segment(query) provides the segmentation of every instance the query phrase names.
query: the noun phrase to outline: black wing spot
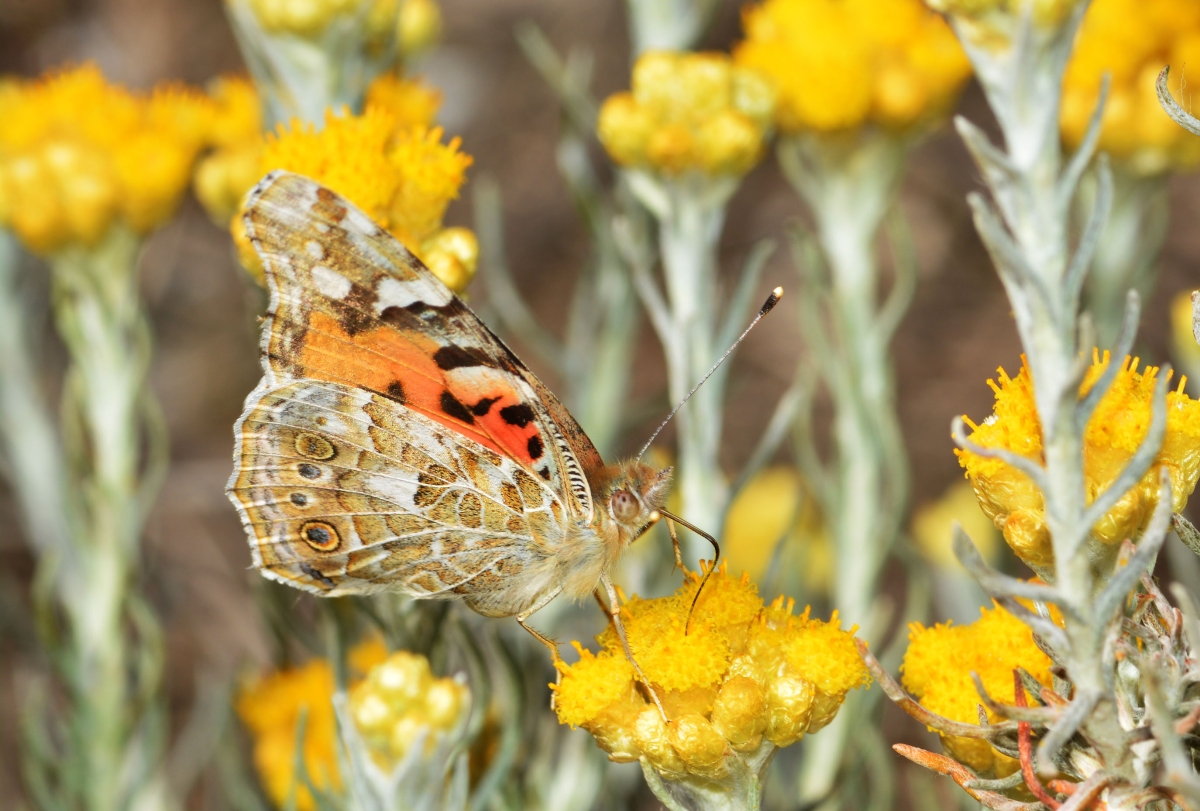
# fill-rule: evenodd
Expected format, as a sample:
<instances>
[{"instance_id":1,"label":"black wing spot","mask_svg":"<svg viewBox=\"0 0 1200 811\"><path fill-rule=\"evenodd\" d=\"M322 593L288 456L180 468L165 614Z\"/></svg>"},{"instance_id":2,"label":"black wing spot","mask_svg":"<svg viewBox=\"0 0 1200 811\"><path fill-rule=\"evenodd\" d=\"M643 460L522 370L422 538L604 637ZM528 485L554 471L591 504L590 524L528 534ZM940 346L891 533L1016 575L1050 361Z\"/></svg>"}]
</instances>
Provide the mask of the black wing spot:
<instances>
[{"instance_id":1,"label":"black wing spot","mask_svg":"<svg viewBox=\"0 0 1200 811\"><path fill-rule=\"evenodd\" d=\"M447 390L443 390L440 401L440 407L445 414L468 424L474 424L474 417L469 409L465 406L452 394Z\"/></svg>"},{"instance_id":2,"label":"black wing spot","mask_svg":"<svg viewBox=\"0 0 1200 811\"><path fill-rule=\"evenodd\" d=\"M303 493L295 492L290 495L290 500L292 504L298 507L306 507L308 504L308 496Z\"/></svg>"},{"instance_id":3,"label":"black wing spot","mask_svg":"<svg viewBox=\"0 0 1200 811\"><path fill-rule=\"evenodd\" d=\"M305 574L321 583L331 589L336 587L336 584L328 577L314 567L305 563L301 563L300 568Z\"/></svg>"},{"instance_id":4,"label":"black wing spot","mask_svg":"<svg viewBox=\"0 0 1200 811\"><path fill-rule=\"evenodd\" d=\"M534 421L535 417L534 410L527 404L522 403L514 405L506 406L500 410L500 416L507 424L522 428Z\"/></svg>"},{"instance_id":5,"label":"black wing spot","mask_svg":"<svg viewBox=\"0 0 1200 811\"><path fill-rule=\"evenodd\" d=\"M537 470L538 474L545 480L549 481L551 477L549 472L548 467L545 466Z\"/></svg>"},{"instance_id":6,"label":"black wing spot","mask_svg":"<svg viewBox=\"0 0 1200 811\"><path fill-rule=\"evenodd\" d=\"M306 463L302 463L297 466L297 469L299 475L307 479L315 479L319 478L321 474L321 470L318 466Z\"/></svg>"},{"instance_id":7,"label":"black wing spot","mask_svg":"<svg viewBox=\"0 0 1200 811\"><path fill-rule=\"evenodd\" d=\"M531 459L536 460L542 456L544 449L543 443L539 435L535 434L529 438L527 445L527 450Z\"/></svg>"},{"instance_id":8,"label":"black wing spot","mask_svg":"<svg viewBox=\"0 0 1200 811\"><path fill-rule=\"evenodd\" d=\"M484 416L489 412L491 408L500 398L483 398L474 405L471 409L476 416Z\"/></svg>"},{"instance_id":9,"label":"black wing spot","mask_svg":"<svg viewBox=\"0 0 1200 811\"><path fill-rule=\"evenodd\" d=\"M440 369L444 371L465 367L485 366L489 365L486 360L477 357L462 347L454 345L440 347L434 354L434 359Z\"/></svg>"},{"instance_id":10,"label":"black wing spot","mask_svg":"<svg viewBox=\"0 0 1200 811\"><path fill-rule=\"evenodd\" d=\"M406 397L403 386L400 380L393 380L388 386L386 392L387 396L402 404L406 402Z\"/></svg>"}]
</instances>

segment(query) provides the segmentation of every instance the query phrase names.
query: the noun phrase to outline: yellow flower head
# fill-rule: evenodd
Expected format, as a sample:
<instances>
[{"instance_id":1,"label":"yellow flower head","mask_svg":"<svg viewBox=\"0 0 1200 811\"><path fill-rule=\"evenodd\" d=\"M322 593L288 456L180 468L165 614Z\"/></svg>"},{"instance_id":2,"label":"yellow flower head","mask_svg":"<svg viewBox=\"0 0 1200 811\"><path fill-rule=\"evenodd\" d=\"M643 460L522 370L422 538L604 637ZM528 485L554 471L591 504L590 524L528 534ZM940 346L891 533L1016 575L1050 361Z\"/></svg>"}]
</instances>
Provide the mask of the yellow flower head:
<instances>
[{"instance_id":1,"label":"yellow flower head","mask_svg":"<svg viewBox=\"0 0 1200 811\"><path fill-rule=\"evenodd\" d=\"M452 678L434 679L426 657L400 650L372 669L366 679L350 690L349 707L352 718L377 763L386 770L402 761L415 743L423 736L426 752L430 751L444 735L456 729L469 708L470 694L467 686Z\"/></svg>"},{"instance_id":2,"label":"yellow flower head","mask_svg":"<svg viewBox=\"0 0 1200 811\"><path fill-rule=\"evenodd\" d=\"M459 151L460 139L454 138L443 144L443 130L422 125L399 126L397 120L404 111L413 112L402 103L402 98L417 98L420 94L392 83L372 88L378 103L369 104L362 116L328 114L322 130L298 121L267 136L259 158L259 175L278 168L308 176L348 198L399 239L451 288L460 293L474 275L479 250L473 234L465 228L442 228L442 220L449 203L456 198L473 158ZM234 217L232 227L243 264L261 278L261 265L240 229L240 217ZM430 114L434 108L421 101Z\"/></svg>"},{"instance_id":3,"label":"yellow flower head","mask_svg":"<svg viewBox=\"0 0 1200 811\"><path fill-rule=\"evenodd\" d=\"M746 6L742 14L746 38L733 52L736 63L767 76L779 91L775 122L782 133L845 131L871 124L902 130L943 117L953 105L963 84L971 72L969 62L947 24L918 0L767 0L759 5Z\"/></svg>"},{"instance_id":4,"label":"yellow flower head","mask_svg":"<svg viewBox=\"0 0 1200 811\"><path fill-rule=\"evenodd\" d=\"M1064 141L1073 149L1080 144L1096 105L1104 74L1110 75L1112 84L1103 115L1099 148L1136 174L1155 174L1172 170L1191 169L1200 164L1200 141L1175 124L1158 103L1155 80L1164 66L1171 66L1171 89L1180 99L1187 100L1188 73L1200 62L1200 4L1185 0L1094 0L1085 15L1074 52L1065 74L1060 122Z\"/></svg>"},{"instance_id":5,"label":"yellow flower head","mask_svg":"<svg viewBox=\"0 0 1200 811\"><path fill-rule=\"evenodd\" d=\"M981 609L981 619L967 626L953 626L949 623L927 628L918 622L910 625L909 644L901 668L904 686L929 710L949 719L966 723L978 723L978 706L982 703L971 676L972 671L979 675L988 694L996 701L1012 705L1015 698L1013 670L1022 667L1043 685L1051 685L1050 660L1037 646L1029 628L1002 608ZM954 757L980 773L1005 776L1019 769L1018 762L999 753L984 739L943 736L943 744ZM989 720L997 720L989 711Z\"/></svg>"},{"instance_id":6,"label":"yellow flower head","mask_svg":"<svg viewBox=\"0 0 1200 811\"><path fill-rule=\"evenodd\" d=\"M263 175L273 167L265 164L264 149L271 136L263 137L260 99L251 83L243 79L222 79L211 90L218 109L213 128L213 142L218 148L200 162L195 175L196 195L215 222L227 224L240 208L243 197ZM376 78L368 88L365 108L388 115L396 134L413 127L432 127L441 101L439 92L418 81L387 73Z\"/></svg>"},{"instance_id":7,"label":"yellow flower head","mask_svg":"<svg viewBox=\"0 0 1200 811\"><path fill-rule=\"evenodd\" d=\"M760 76L734 65L727 56L717 53L647 52L638 59L633 70L631 92L617 93L607 99L601 109L597 125L599 137L614 161L625 166L645 167L669 176L691 171L714 175L742 175L755 165L762 155L774 106L774 92Z\"/></svg>"},{"instance_id":8,"label":"yellow flower head","mask_svg":"<svg viewBox=\"0 0 1200 811\"><path fill-rule=\"evenodd\" d=\"M656 706L645 698L612 626L596 638L602 650L594 654L579 647L580 661L564 668L562 681L556 688L555 704L560 722L587 729L616 762L644 758L668 779L691 775L714 780L726 775L735 752L750 752L764 745L787 746L831 721L849 689L865 685L869 677L857 653L851 632L839 630L836 616L828 623L792 614L793 604L780 598L765 607L748 575L731 579L722 564L704 587L688 628L688 614L702 578L689 572L686 584L673 596L648 600L635 597L622 603L621 614L633 654L669 715L665 724Z\"/></svg>"},{"instance_id":9,"label":"yellow flower head","mask_svg":"<svg viewBox=\"0 0 1200 811\"><path fill-rule=\"evenodd\" d=\"M186 189L195 157L210 138L216 111L214 103L202 94L177 84L164 84L149 94L136 94L108 83L93 64L51 74L39 80L8 83L0 98L0 225L11 228L31 250L47 254L71 244L93 246L117 220L142 235L169 219Z\"/></svg>"},{"instance_id":10,"label":"yellow flower head","mask_svg":"<svg viewBox=\"0 0 1200 811\"><path fill-rule=\"evenodd\" d=\"M1200 404L1184 395L1182 378L1178 390L1167 395L1167 432L1153 468L1091 529L1094 539L1110 544L1133 538L1145 527L1157 503L1159 471L1164 466L1171 478L1173 511L1182 511L1200 476ZM1126 359L1088 424L1084 437L1084 469L1087 497L1090 502L1117 477L1147 433L1151 421L1152 403L1157 367L1137 372L1138 359ZM1016 554L1032 566L1045 567L1053 563L1051 542L1045 519L1042 495L1025 475L998 460L955 450L985 513L992 519ZM1041 461L1042 447L1040 422L1034 403L1031 376L1025 364L1014 379L999 369L999 383L988 381L996 395L993 415L979 425L967 420L973 430L970 440L984 447L1001 448ZM1088 391L1110 362L1107 351L1102 358L1097 353L1081 388L1081 395Z\"/></svg>"},{"instance_id":11,"label":"yellow flower head","mask_svg":"<svg viewBox=\"0 0 1200 811\"><path fill-rule=\"evenodd\" d=\"M272 673L241 687L236 704L237 713L253 739L253 760L266 794L277 807L284 807L294 791L298 811L314 811L316 806L309 790L296 779L295 769L297 726L303 713L305 720L305 733L302 746L303 763L309 778L318 790L337 791L342 785L337 763L337 732L332 700L336 687L333 669L328 660L316 659L301 666ZM349 656L352 672L359 677L386 657L386 650L378 640L371 640L354 647Z\"/></svg>"}]
</instances>

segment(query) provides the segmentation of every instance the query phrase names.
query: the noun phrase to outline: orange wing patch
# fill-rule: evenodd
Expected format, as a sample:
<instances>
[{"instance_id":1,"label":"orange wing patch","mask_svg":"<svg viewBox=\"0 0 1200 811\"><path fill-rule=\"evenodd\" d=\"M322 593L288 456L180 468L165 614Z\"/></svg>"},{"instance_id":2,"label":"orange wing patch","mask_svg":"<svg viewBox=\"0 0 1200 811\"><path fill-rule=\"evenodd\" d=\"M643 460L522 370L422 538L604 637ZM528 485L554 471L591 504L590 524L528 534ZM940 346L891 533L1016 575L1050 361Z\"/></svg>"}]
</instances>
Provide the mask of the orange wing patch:
<instances>
[{"instance_id":1,"label":"orange wing patch","mask_svg":"<svg viewBox=\"0 0 1200 811\"><path fill-rule=\"evenodd\" d=\"M533 409L524 402L509 373L486 366L486 360L462 348L443 345L429 336L415 331L401 332L387 324L351 334L336 317L320 311L312 311L298 360L309 378L357 385L391 398L490 449L534 468L544 456L545 448Z\"/></svg>"}]
</instances>

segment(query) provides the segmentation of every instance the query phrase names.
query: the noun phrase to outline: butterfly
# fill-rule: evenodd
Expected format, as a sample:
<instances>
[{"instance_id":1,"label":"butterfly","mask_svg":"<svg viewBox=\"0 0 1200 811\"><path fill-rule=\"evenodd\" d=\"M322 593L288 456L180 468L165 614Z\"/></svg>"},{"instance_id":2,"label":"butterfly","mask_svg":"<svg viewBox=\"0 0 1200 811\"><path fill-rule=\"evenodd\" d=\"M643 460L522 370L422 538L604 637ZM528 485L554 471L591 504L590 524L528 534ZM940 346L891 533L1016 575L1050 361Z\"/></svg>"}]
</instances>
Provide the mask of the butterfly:
<instances>
[{"instance_id":1,"label":"butterfly","mask_svg":"<svg viewBox=\"0 0 1200 811\"><path fill-rule=\"evenodd\" d=\"M396 590L416 598L461 598L473 610L487 617L513 616L559 660L557 644L526 624L528 617L560 595L582 599L605 587L612 617L623 640L615 589L609 574L624 549L661 518L672 473L634 460L607 466L578 423L539 379L439 280L395 238L340 195L300 175L274 171L248 194L243 216L247 236L264 264L271 303L262 322L261 355L264 374L235 425L234 469L226 488L248 534L253 563L266 577L326 597Z\"/></svg>"}]
</instances>

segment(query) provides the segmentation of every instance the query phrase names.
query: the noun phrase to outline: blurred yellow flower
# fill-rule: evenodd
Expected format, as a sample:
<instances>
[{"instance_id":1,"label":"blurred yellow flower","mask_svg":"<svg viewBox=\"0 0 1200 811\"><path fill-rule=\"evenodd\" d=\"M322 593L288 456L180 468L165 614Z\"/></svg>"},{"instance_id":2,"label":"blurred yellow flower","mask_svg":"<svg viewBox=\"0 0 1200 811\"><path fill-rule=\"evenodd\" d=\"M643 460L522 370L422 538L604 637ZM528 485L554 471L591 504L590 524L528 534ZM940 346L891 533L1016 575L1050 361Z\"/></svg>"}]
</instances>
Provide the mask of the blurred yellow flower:
<instances>
[{"instance_id":1,"label":"blurred yellow flower","mask_svg":"<svg viewBox=\"0 0 1200 811\"><path fill-rule=\"evenodd\" d=\"M904 686L925 708L946 718L965 723L978 723L978 707L982 702L971 677L972 672L977 673L991 698L1002 703L1013 704L1015 697L1013 670L1022 667L1043 685L1051 685L1051 660L1037 647L1029 628L1002 608L996 606L990 609L982 608L979 621L965 626L953 626L949 623L927 628L919 623L910 624L909 643L901 668ZM1005 776L1019 769L1019 762L996 751L984 739L942 736L943 745L952 756L983 775ZM989 711L989 719L994 721L998 718Z\"/></svg>"},{"instance_id":2,"label":"blurred yellow flower","mask_svg":"<svg viewBox=\"0 0 1200 811\"><path fill-rule=\"evenodd\" d=\"M819 505L813 500L795 468L780 465L764 469L753 477L732 501L727 514L722 542L722 555L732 569L748 572L752 581L763 580L779 543L793 546L803 559L802 574L805 587L810 592L824 592L831 578L833 562L832 547Z\"/></svg>"},{"instance_id":3,"label":"blurred yellow flower","mask_svg":"<svg viewBox=\"0 0 1200 811\"><path fill-rule=\"evenodd\" d=\"M1177 391L1167 394L1167 432L1154 466L1092 529L1093 538L1110 545L1135 536L1146 525L1157 503L1159 467L1166 467L1172 483L1172 510L1182 511L1200 476L1200 404L1183 393L1183 379ZM1126 359L1086 427L1084 438L1084 470L1088 502L1110 485L1124 467L1149 429L1157 367L1148 367L1138 374L1138 359ZM1016 554L1032 566L1045 567L1053 563L1053 551L1045 519L1042 495L1025 475L1001 461L955 450L984 511L992 519ZM1022 369L1014 379L999 369L999 383L987 381L995 393L994 414L979 425L967 420L972 429L971 440L982 447L1001 448L1041 462L1041 427L1034 403L1031 376L1023 360ZM1086 394L1110 362L1107 351L1101 359L1097 352L1081 387L1081 395Z\"/></svg>"},{"instance_id":4,"label":"blurred yellow flower","mask_svg":"<svg viewBox=\"0 0 1200 811\"><path fill-rule=\"evenodd\" d=\"M211 137L217 110L215 103L200 92L175 83L161 85L149 94L137 94L108 83L93 64L52 73L38 80L7 82L0 99L0 226L11 228L30 250L46 254L71 245L94 246L116 221L142 235L171 217L188 185L194 159Z\"/></svg>"},{"instance_id":5,"label":"blurred yellow flower","mask_svg":"<svg viewBox=\"0 0 1200 811\"><path fill-rule=\"evenodd\" d=\"M615 762L644 759L667 779L691 776L713 780L726 776L735 758L750 757L764 746L785 747L830 723L850 689L868 684L869 676L858 656L851 631L841 631L835 614L828 623L792 614L793 603L781 597L765 608L747 574L733 580L723 565L709 578L687 629L688 613L701 576L689 572L684 586L672 597L644 600L635 597L623 602L621 615L635 659L650 680L669 717L665 723L656 706L646 699L611 625L596 639L602 649L596 655L575 643L581 659L563 669L561 684L556 686L555 708L562 723L586 728Z\"/></svg>"},{"instance_id":6,"label":"blurred yellow flower","mask_svg":"<svg viewBox=\"0 0 1200 811\"><path fill-rule=\"evenodd\" d=\"M434 0L402 0L399 15L399 37L402 57L409 59L426 51L440 39L442 31L442 20L440 8Z\"/></svg>"},{"instance_id":7,"label":"blurred yellow flower","mask_svg":"<svg viewBox=\"0 0 1200 811\"><path fill-rule=\"evenodd\" d=\"M457 728L469 708L470 694L466 685L453 678L434 679L426 657L399 650L372 669L366 679L349 691L349 709L351 716L373 757L382 768L389 770L402 761L419 738L425 736L425 751L431 751L442 736Z\"/></svg>"},{"instance_id":8,"label":"blurred yellow flower","mask_svg":"<svg viewBox=\"0 0 1200 811\"><path fill-rule=\"evenodd\" d=\"M986 559L994 559L999 541L999 534L991 519L981 510L978 499L969 483L960 481L951 485L938 500L924 504L915 511L912 521L912 533L920 550L928 560L944 568L961 568L953 551L953 530L956 523L961 526Z\"/></svg>"},{"instance_id":9,"label":"blurred yellow flower","mask_svg":"<svg viewBox=\"0 0 1200 811\"><path fill-rule=\"evenodd\" d=\"M1187 69L1200 63L1200 5L1190 0L1093 0L1084 18L1073 55L1065 73L1060 121L1063 138L1070 149L1080 145L1096 104L1104 74L1110 75L1112 84L1103 115L1099 147L1135 174L1147 175L1193 168L1200 164L1200 141L1172 122L1157 100L1156 79L1164 66L1171 66L1171 91L1178 97L1186 99Z\"/></svg>"},{"instance_id":10,"label":"blurred yellow flower","mask_svg":"<svg viewBox=\"0 0 1200 811\"><path fill-rule=\"evenodd\" d=\"M743 24L747 38L733 50L736 63L767 76L778 90L775 124L784 135L810 131L829 133L875 124L891 129L904 129L946 116L972 69L947 24L918 0L768 0L743 8Z\"/></svg>"},{"instance_id":11,"label":"blurred yellow flower","mask_svg":"<svg viewBox=\"0 0 1200 811\"><path fill-rule=\"evenodd\" d=\"M278 807L284 807L290 794L295 790L298 811L312 811L315 807L311 793L297 781L294 771L296 752L297 725L303 712L306 724L303 745L303 759L308 776L318 790L337 790L342 785L337 763L336 724L332 702L336 686L332 665L325 659L315 659L303 665L274 672L245 685L239 691L236 706L237 714L253 737L253 762L268 796ZM352 677L359 678L388 657L386 649L379 639L373 637L352 648L348 657Z\"/></svg>"},{"instance_id":12,"label":"blurred yellow flower","mask_svg":"<svg viewBox=\"0 0 1200 811\"><path fill-rule=\"evenodd\" d=\"M337 755L337 724L332 702L336 687L332 664L324 659L315 659L303 665L271 673L241 687L235 709L253 739L253 760L266 794L277 807L284 808L294 791L298 811L315 811L316 803L310 792L295 776L297 728L302 714L305 718L305 733L302 745L304 768L317 790L337 792L342 784ZM373 637L353 647L347 656L352 684L348 693L351 717L381 766L387 767L403 756L405 745L426 729L447 730L454 728L470 700L467 688L452 679L433 679L426 658L407 652L388 653L381 640Z\"/></svg>"},{"instance_id":13,"label":"blurred yellow flower","mask_svg":"<svg viewBox=\"0 0 1200 811\"><path fill-rule=\"evenodd\" d=\"M599 138L614 161L625 166L644 167L669 175L695 171L711 175L742 175L755 165L762 156L774 105L774 95L769 85L756 74L733 65L728 56L717 53L681 53L660 51L643 53L633 67L631 92L621 92L608 97L601 108L597 126Z\"/></svg>"}]
</instances>

